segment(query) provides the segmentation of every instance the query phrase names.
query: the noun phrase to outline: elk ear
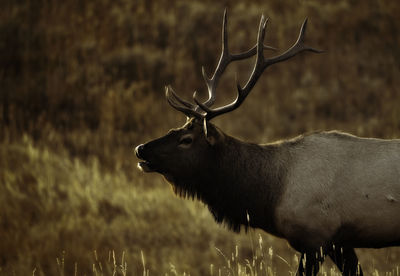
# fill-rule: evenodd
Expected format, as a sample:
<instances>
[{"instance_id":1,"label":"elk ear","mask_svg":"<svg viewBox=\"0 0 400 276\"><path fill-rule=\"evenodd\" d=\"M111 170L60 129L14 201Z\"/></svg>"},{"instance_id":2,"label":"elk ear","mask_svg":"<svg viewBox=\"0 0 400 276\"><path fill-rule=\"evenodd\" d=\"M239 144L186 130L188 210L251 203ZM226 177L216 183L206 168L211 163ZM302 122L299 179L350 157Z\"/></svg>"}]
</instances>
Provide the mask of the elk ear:
<instances>
[{"instance_id":1,"label":"elk ear","mask_svg":"<svg viewBox=\"0 0 400 276\"><path fill-rule=\"evenodd\" d=\"M205 118L203 122L204 134L206 139L208 143L212 146L221 142L224 138L224 134L218 128L211 124L208 124L206 119Z\"/></svg>"}]
</instances>

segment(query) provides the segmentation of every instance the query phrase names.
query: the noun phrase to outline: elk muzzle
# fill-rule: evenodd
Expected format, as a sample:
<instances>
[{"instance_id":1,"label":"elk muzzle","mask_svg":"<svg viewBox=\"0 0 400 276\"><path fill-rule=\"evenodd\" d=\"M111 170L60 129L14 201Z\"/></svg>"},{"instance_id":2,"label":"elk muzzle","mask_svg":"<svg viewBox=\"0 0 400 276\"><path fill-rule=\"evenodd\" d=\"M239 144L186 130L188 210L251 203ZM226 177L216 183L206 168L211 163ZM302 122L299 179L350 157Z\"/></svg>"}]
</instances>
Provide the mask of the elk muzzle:
<instances>
[{"instance_id":1,"label":"elk muzzle","mask_svg":"<svg viewBox=\"0 0 400 276\"><path fill-rule=\"evenodd\" d=\"M139 170L143 171L144 172L153 172L154 170L152 167L150 162L146 161L144 157L143 156L144 146L142 143L135 148L135 153L137 157L138 158L142 160L143 161L138 162L137 166Z\"/></svg>"}]
</instances>

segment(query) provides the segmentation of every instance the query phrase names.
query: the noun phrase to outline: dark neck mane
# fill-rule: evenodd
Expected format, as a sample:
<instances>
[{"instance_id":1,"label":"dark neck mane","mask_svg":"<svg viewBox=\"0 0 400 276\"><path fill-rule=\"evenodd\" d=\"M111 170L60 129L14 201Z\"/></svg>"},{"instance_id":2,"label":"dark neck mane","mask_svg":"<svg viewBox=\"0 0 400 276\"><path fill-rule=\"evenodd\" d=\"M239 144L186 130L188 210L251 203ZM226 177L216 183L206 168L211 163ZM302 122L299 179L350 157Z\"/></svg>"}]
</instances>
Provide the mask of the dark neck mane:
<instances>
[{"instance_id":1,"label":"dark neck mane","mask_svg":"<svg viewBox=\"0 0 400 276\"><path fill-rule=\"evenodd\" d=\"M282 189L282 180L286 170L283 166L284 159L280 144L262 146L243 142L227 136L224 142L216 146L214 160L210 160L207 170L199 172L199 174L191 176L190 179L179 180L175 179L173 187L176 194L185 197L196 198L204 202L208 207L218 223L225 223L231 230L240 231L241 226L261 228L270 233L275 234L274 214L276 205L279 201Z\"/></svg>"}]
</instances>

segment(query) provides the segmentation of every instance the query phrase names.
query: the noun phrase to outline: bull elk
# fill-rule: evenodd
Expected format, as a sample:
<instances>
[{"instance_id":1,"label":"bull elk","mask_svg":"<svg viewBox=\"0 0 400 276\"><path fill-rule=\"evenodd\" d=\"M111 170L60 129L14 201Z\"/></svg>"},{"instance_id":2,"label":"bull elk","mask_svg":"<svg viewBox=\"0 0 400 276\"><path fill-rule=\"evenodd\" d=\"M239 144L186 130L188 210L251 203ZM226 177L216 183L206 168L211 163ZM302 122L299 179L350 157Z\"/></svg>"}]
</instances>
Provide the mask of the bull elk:
<instances>
[{"instance_id":1,"label":"bull elk","mask_svg":"<svg viewBox=\"0 0 400 276\"><path fill-rule=\"evenodd\" d=\"M344 275L363 275L354 248L377 248L400 245L400 141L358 137L337 131L321 132L299 136L292 139L260 145L241 141L226 134L210 122L211 119L234 110L242 104L265 69L270 65L287 60L303 51L322 52L304 44L307 19L303 23L297 40L292 47L282 54L271 58L265 58L263 51L272 48L263 44L267 20L262 16L260 21L256 45L246 52L235 54L229 53L226 27L227 19L225 10L222 27L222 52L213 76L208 78L203 67L203 74L208 90L208 99L200 102L195 91L192 103L179 97L170 86L166 88L166 99L171 106L187 116L187 122L181 127L170 131L164 136L136 147L135 152L140 161L137 166L144 172L158 172L170 182L175 193L181 196L199 199L205 203L218 223L223 222L233 230L239 231L241 226L259 228L278 237L286 239L292 247L301 253L297 275L316 275L326 256L330 257ZM224 106L212 108L216 98L216 89L221 75L231 62L246 59L255 55L256 59L253 71L244 87L237 85L238 94L234 101Z\"/></svg>"}]
</instances>

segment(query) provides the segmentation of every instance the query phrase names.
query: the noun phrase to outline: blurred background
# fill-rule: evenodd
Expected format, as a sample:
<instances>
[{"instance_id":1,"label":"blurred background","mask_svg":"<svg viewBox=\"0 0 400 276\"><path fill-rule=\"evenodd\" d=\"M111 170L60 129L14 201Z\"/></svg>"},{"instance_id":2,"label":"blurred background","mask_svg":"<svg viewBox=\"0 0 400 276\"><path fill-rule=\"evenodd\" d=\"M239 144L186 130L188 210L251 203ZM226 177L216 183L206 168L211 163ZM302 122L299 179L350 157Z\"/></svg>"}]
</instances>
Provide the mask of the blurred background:
<instances>
[{"instance_id":1,"label":"blurred background","mask_svg":"<svg viewBox=\"0 0 400 276\"><path fill-rule=\"evenodd\" d=\"M250 275L250 270L258 271L260 275L288 275L296 270L298 256L285 242L259 231L235 234L216 224L203 204L175 197L167 183L159 175L142 173L137 170L133 147L164 134L171 128L181 126L186 118L168 105L164 97L164 85L171 84L180 95L189 100L194 90L205 93L205 86L201 74L202 65L211 76L220 52L220 34L223 10L228 9L229 46L232 52L245 51L255 44L260 14L270 17L265 43L284 51L295 41L304 18L309 18L306 40L309 45L327 51L322 54L304 53L286 62L268 68L242 107L234 112L215 119L214 123L227 133L248 141L262 143L295 136L305 132L336 129L362 136L388 138L400 137L400 5L398 1L382 0L351 1L280 0L217 1L117 0L84 1L30 0L2 0L0 8L0 275L184 275ZM357 250L366 273L377 275L399 275L400 249L389 248L378 250ZM245 83L253 63L251 59L230 66L219 84L217 106L235 98L235 74L241 84ZM331 263L327 262L322 271L331 274ZM265 51L266 56L277 54Z\"/></svg>"}]
</instances>

